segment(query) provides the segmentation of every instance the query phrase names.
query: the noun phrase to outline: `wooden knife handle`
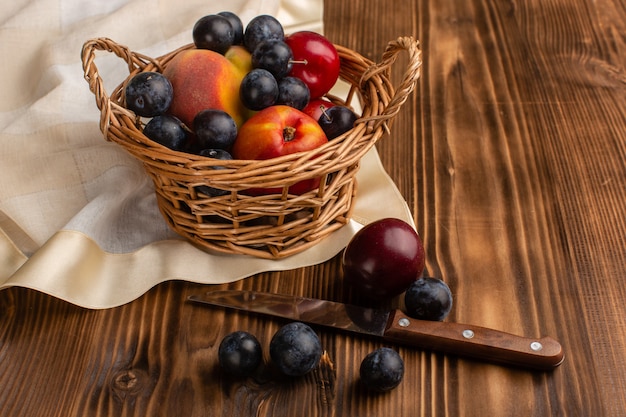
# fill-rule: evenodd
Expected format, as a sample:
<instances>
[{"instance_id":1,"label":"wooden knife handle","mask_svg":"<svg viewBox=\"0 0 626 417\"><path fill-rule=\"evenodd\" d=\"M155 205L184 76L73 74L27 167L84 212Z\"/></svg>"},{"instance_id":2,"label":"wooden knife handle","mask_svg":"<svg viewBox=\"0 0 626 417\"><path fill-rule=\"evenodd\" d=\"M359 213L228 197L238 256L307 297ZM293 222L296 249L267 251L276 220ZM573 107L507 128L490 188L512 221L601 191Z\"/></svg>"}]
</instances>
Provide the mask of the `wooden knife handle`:
<instances>
[{"instance_id":1,"label":"wooden knife handle","mask_svg":"<svg viewBox=\"0 0 626 417\"><path fill-rule=\"evenodd\" d=\"M549 337L545 337L537 339L523 337L491 329L476 326L447 322L417 320L406 315L399 310L395 310L390 316L384 336L385 340L397 343L450 354L497 363L541 370L552 370L563 362L564 356L561 345L555 340Z\"/></svg>"}]
</instances>

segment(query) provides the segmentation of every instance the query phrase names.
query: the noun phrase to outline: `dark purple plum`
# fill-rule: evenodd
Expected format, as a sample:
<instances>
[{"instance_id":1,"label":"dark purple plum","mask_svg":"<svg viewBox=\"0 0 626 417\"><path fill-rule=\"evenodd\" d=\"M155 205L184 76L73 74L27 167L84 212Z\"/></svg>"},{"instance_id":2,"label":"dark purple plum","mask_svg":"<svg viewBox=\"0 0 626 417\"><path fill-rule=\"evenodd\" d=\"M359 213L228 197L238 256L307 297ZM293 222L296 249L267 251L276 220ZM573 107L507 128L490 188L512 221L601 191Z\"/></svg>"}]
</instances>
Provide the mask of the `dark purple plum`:
<instances>
[{"instance_id":1,"label":"dark purple plum","mask_svg":"<svg viewBox=\"0 0 626 417\"><path fill-rule=\"evenodd\" d=\"M234 120L229 114L222 110L214 109L207 109L199 112L195 117L193 121L193 130L196 135L197 146L201 149L219 149L230 150L237 136L237 126Z\"/></svg>"},{"instance_id":2,"label":"dark purple plum","mask_svg":"<svg viewBox=\"0 0 626 417\"><path fill-rule=\"evenodd\" d=\"M268 70L278 80L284 77L290 72L293 58L293 54L289 46L283 40L268 40L260 43L254 50L251 55L251 61L253 68L260 68Z\"/></svg>"},{"instance_id":3,"label":"dark purple plum","mask_svg":"<svg viewBox=\"0 0 626 417\"><path fill-rule=\"evenodd\" d=\"M322 353L322 348L321 343L317 335L311 327L306 324L299 322L292 322L280 328L272 338L269 349L271 358L278 370L284 374L290 376L301 376L313 370L319 363Z\"/></svg>"},{"instance_id":4,"label":"dark purple plum","mask_svg":"<svg viewBox=\"0 0 626 417\"><path fill-rule=\"evenodd\" d=\"M328 139L333 139L348 131L354 127L354 124L358 117L352 110L345 106L337 105L323 111L319 118L318 122L326 134Z\"/></svg>"},{"instance_id":5,"label":"dark purple plum","mask_svg":"<svg viewBox=\"0 0 626 417\"><path fill-rule=\"evenodd\" d=\"M235 33L231 24L226 17L217 14L205 15L197 21L194 26L192 32L193 41L196 48L211 50L218 53L223 54L234 44Z\"/></svg>"},{"instance_id":6,"label":"dark purple plum","mask_svg":"<svg viewBox=\"0 0 626 417\"><path fill-rule=\"evenodd\" d=\"M227 19L231 25L234 34L233 45L241 45L243 42L243 38L244 28L241 20L238 15L232 12L228 11L218 12L217 14Z\"/></svg>"},{"instance_id":7,"label":"dark purple plum","mask_svg":"<svg viewBox=\"0 0 626 417\"><path fill-rule=\"evenodd\" d=\"M263 359L261 345L255 336L245 331L236 331L225 336L220 343L218 351L218 360L222 369L229 374L240 377L250 376L258 369L261 364Z\"/></svg>"},{"instance_id":8,"label":"dark purple plum","mask_svg":"<svg viewBox=\"0 0 626 417\"><path fill-rule=\"evenodd\" d=\"M244 45L251 54L261 42L268 40L284 40L284 29L282 25L275 17L268 15L260 15L255 17L248 23L244 32Z\"/></svg>"},{"instance_id":9,"label":"dark purple plum","mask_svg":"<svg viewBox=\"0 0 626 417\"><path fill-rule=\"evenodd\" d=\"M422 320L441 321L445 319L451 310L453 303L453 299L450 289L446 283L440 279L429 277L423 277L412 283L406 291L405 296L405 307L407 315Z\"/></svg>"},{"instance_id":10,"label":"dark purple plum","mask_svg":"<svg viewBox=\"0 0 626 417\"><path fill-rule=\"evenodd\" d=\"M309 102L310 98L310 92L306 84L301 80L295 77L286 76L279 81L278 82L279 95L276 104L281 104L293 107L299 110L303 110Z\"/></svg>"},{"instance_id":11,"label":"dark purple plum","mask_svg":"<svg viewBox=\"0 0 626 417\"><path fill-rule=\"evenodd\" d=\"M358 231L351 239L344 251L342 259L343 276L346 283L362 294L372 299L387 299L402 293L416 280L421 276L425 263L425 253L421 240L413 227L401 219L393 218L384 218L368 224Z\"/></svg>"},{"instance_id":12,"label":"dark purple plum","mask_svg":"<svg viewBox=\"0 0 626 417\"><path fill-rule=\"evenodd\" d=\"M189 135L187 130L183 123L176 117L169 115L159 115L152 118L146 125L143 130L144 135L150 139L173 150L180 151L184 151L187 149L189 142Z\"/></svg>"},{"instance_id":13,"label":"dark purple plum","mask_svg":"<svg viewBox=\"0 0 626 417\"><path fill-rule=\"evenodd\" d=\"M269 71L260 68L249 71L244 78L240 86L240 99L244 106L251 110L261 110L275 104L279 93L278 84L275 78Z\"/></svg>"},{"instance_id":14,"label":"dark purple plum","mask_svg":"<svg viewBox=\"0 0 626 417\"><path fill-rule=\"evenodd\" d=\"M157 72L142 72L132 77L126 86L125 93L126 107L139 116L144 117L152 117L163 114L167 111L172 101L173 95L173 89L169 80L164 76Z\"/></svg>"},{"instance_id":15,"label":"dark purple plum","mask_svg":"<svg viewBox=\"0 0 626 417\"><path fill-rule=\"evenodd\" d=\"M199 152L199 155L208 157L209 158L224 160L232 160L233 158L231 154L225 150L221 149L204 149ZM210 197L222 196L230 193L230 191L213 187L206 185L201 185L196 187L197 191L206 195ZM224 169L224 167L220 166L213 166L212 169Z\"/></svg>"},{"instance_id":16,"label":"dark purple plum","mask_svg":"<svg viewBox=\"0 0 626 417\"><path fill-rule=\"evenodd\" d=\"M389 391L397 387L403 379L404 373L404 363L400 355L394 350L390 348L384 347L376 350L367 355L362 362L360 368L360 382L367 388L376 392L384 392Z\"/></svg>"}]
</instances>

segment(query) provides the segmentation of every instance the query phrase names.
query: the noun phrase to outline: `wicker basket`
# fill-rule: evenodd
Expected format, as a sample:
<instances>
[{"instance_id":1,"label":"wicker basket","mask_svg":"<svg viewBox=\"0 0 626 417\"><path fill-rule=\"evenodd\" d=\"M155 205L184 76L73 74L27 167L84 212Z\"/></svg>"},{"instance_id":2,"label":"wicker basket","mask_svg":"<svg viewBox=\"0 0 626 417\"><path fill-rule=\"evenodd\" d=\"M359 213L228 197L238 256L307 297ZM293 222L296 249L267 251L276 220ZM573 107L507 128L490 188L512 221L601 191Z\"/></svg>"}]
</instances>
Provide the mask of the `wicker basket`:
<instances>
[{"instance_id":1,"label":"wicker basket","mask_svg":"<svg viewBox=\"0 0 626 417\"><path fill-rule=\"evenodd\" d=\"M313 151L289 155L269 160L218 160L171 150L148 139L141 131L145 122L124 107L124 91L126 83L134 75L143 71L162 71L176 54L194 45L186 45L159 58L151 58L135 52L106 38L91 39L83 45L82 56L84 74L101 112L100 128L106 139L122 146L142 163L154 183L160 211L173 230L202 248L223 253L243 254L272 259L278 259L298 253L314 245L349 221L356 191L356 176L361 158L389 128L391 122L415 87L421 71L421 52L417 41L409 37L402 37L389 43L382 56L381 62L377 64L344 47L336 45L341 61L340 78L352 86L346 98L329 97L332 101L351 106L354 100L360 100L363 112L353 129ZM129 75L108 97L94 60L97 51L112 52L128 63ZM408 66L399 85L395 88L390 81L390 68L402 51L408 52ZM305 179L322 177L319 188L300 195L288 194L289 186ZM270 195L256 196L246 195L243 191L252 188L280 188L282 192ZM206 186L230 191L226 195L210 197L200 191Z\"/></svg>"}]
</instances>

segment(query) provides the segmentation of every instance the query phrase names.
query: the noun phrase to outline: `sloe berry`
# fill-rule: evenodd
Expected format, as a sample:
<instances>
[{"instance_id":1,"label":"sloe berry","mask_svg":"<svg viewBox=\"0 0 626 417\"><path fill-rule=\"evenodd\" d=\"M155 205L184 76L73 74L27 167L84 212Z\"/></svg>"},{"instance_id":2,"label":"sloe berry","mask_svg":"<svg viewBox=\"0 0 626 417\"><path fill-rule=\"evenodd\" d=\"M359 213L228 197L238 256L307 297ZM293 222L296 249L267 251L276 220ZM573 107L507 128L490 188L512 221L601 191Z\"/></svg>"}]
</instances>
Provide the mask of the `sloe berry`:
<instances>
[{"instance_id":1,"label":"sloe berry","mask_svg":"<svg viewBox=\"0 0 626 417\"><path fill-rule=\"evenodd\" d=\"M368 354L361 363L360 370L360 379L364 386L373 391L383 392L391 390L398 386L403 379L404 371L404 362L398 353L394 349L384 347L376 350Z\"/></svg>"},{"instance_id":2,"label":"sloe berry","mask_svg":"<svg viewBox=\"0 0 626 417\"><path fill-rule=\"evenodd\" d=\"M453 302L451 291L446 283L442 280L430 277L424 277L417 280L411 284L405 293L405 300L406 314L412 317L423 320L440 321L444 320L451 310Z\"/></svg>"},{"instance_id":3,"label":"sloe berry","mask_svg":"<svg viewBox=\"0 0 626 417\"><path fill-rule=\"evenodd\" d=\"M319 363L322 353L322 348L321 343L317 335L311 327L301 322L292 322L281 327L274 335L270 343L270 355L277 368L284 374L290 376L301 376L313 370Z\"/></svg>"},{"instance_id":4,"label":"sloe berry","mask_svg":"<svg viewBox=\"0 0 626 417\"><path fill-rule=\"evenodd\" d=\"M260 344L254 335L244 331L237 331L227 335L221 342L218 351L218 360L222 368L227 372L236 376L249 376L259 367L262 361L262 349Z\"/></svg>"},{"instance_id":5,"label":"sloe berry","mask_svg":"<svg viewBox=\"0 0 626 417\"><path fill-rule=\"evenodd\" d=\"M173 95L173 89L169 80L161 74L156 72L142 72L132 77L129 81L125 89L126 107L139 116L144 117L153 117L165 113L168 109L172 101Z\"/></svg>"}]
</instances>

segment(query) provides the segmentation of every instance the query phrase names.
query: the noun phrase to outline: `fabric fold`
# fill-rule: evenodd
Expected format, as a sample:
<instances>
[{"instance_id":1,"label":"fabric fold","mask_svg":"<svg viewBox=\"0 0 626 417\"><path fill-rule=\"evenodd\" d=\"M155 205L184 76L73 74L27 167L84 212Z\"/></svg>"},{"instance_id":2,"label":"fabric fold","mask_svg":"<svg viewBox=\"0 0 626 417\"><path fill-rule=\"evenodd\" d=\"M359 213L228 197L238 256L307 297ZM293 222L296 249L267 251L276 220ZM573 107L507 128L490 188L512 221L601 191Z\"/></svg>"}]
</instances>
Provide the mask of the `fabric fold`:
<instances>
[{"instance_id":1,"label":"fabric fold","mask_svg":"<svg viewBox=\"0 0 626 417\"><path fill-rule=\"evenodd\" d=\"M124 304L137 298L159 283L170 280L182 280L205 284L218 284L232 282L261 272L288 270L321 263L340 253L357 231L365 224L384 217L398 217L414 226L410 210L382 166L375 147L364 157L357 178L359 189L355 203L353 220L315 246L291 257L279 260L270 260L241 255L212 254L197 248L185 240L175 238L151 242L131 252L115 253L104 250L93 238L78 230L63 229L56 233L30 257L26 257L3 232L0 236L0 255L5 260L0 271L0 289L16 286L34 289L83 307L94 309L110 308Z\"/></svg>"},{"instance_id":2,"label":"fabric fold","mask_svg":"<svg viewBox=\"0 0 626 417\"><path fill-rule=\"evenodd\" d=\"M142 0L84 1L78 8L73 0L28 0L25 7L16 8L10 1L0 7L0 51L13 59L0 66L0 182L0 289L18 286L34 289L87 308L109 308L130 302L164 280L180 280L208 284L231 282L261 272L291 269L321 263L338 254L362 225L382 217L397 217L413 224L412 216L404 200L382 166L375 147L364 157L357 178L358 190L351 222L308 250L280 261L210 253L197 248L171 231L158 210L153 185L140 164L116 144L106 142L98 128L100 115L84 77L79 53L83 43L91 38L108 37L144 55L156 57L191 42L192 25L203 15L228 10L237 13L245 24L258 14L273 14L284 24L286 33L301 30L322 31L323 0L236 0L210 2L191 0L181 3ZM97 57L98 70L109 92L128 76L128 67L118 57L104 53Z\"/></svg>"}]
</instances>

